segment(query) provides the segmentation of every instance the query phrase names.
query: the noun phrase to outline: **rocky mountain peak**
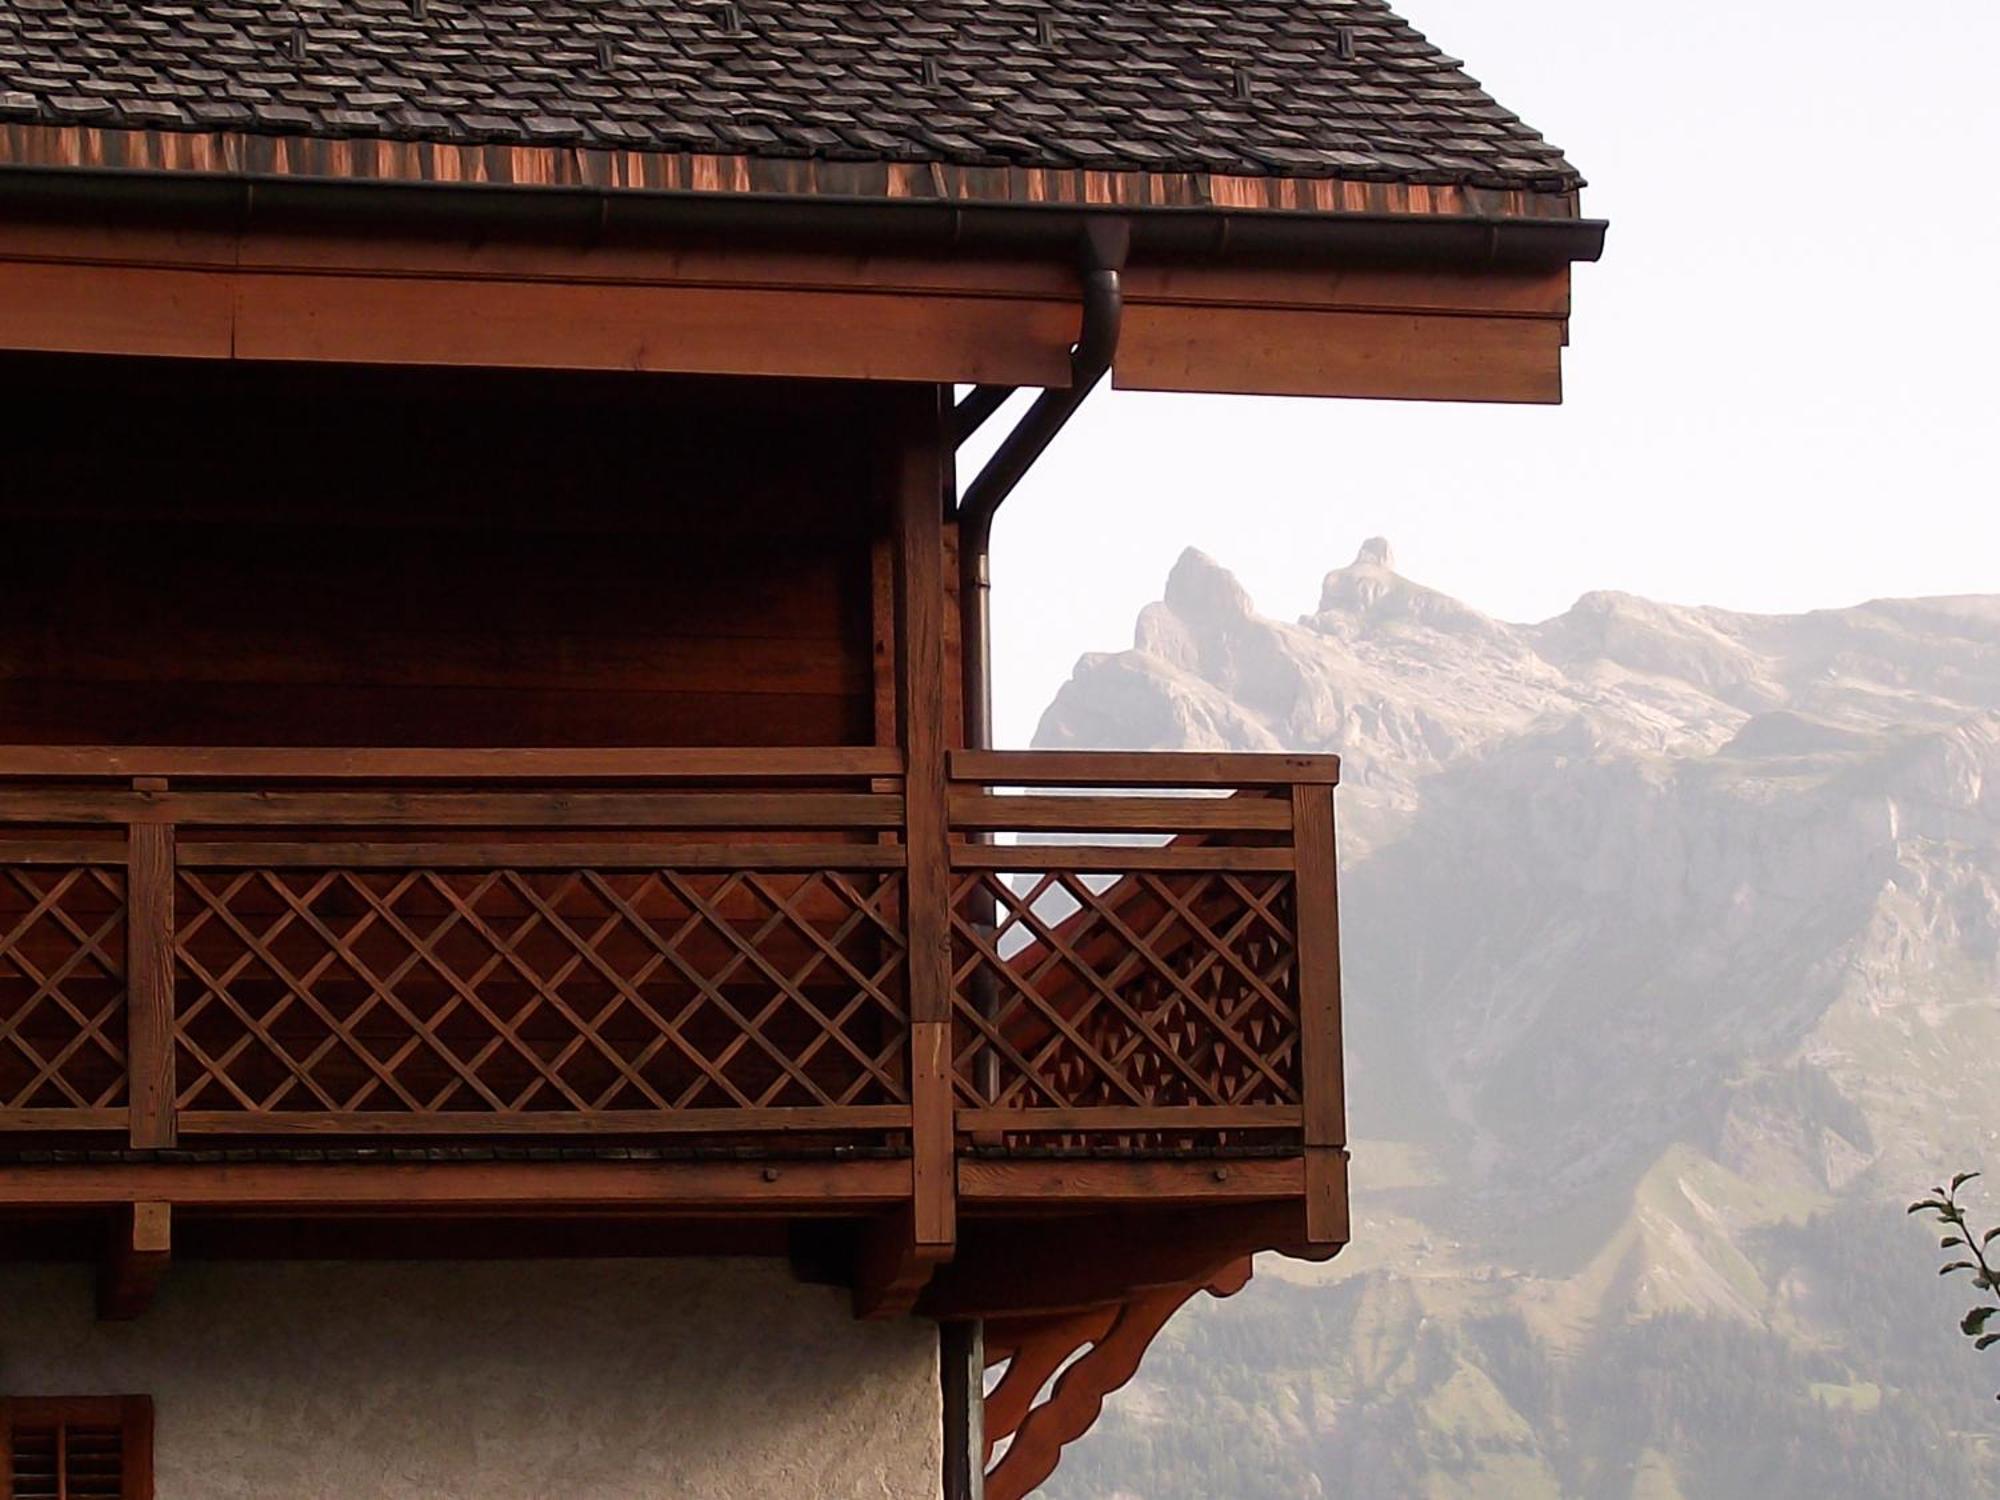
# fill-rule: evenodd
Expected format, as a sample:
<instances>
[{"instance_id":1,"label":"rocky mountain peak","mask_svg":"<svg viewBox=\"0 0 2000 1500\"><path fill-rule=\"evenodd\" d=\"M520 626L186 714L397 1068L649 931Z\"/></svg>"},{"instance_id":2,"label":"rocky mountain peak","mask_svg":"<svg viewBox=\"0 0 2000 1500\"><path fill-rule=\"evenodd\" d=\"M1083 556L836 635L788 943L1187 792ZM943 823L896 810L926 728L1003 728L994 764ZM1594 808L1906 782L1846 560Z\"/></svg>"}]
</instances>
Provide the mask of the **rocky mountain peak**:
<instances>
[{"instance_id":1,"label":"rocky mountain peak","mask_svg":"<svg viewBox=\"0 0 2000 1500\"><path fill-rule=\"evenodd\" d=\"M1184 550L1169 575L1163 601L1175 614L1193 624L1223 624L1250 619L1256 614L1252 599L1231 571L1198 549L1191 547Z\"/></svg>"},{"instance_id":2,"label":"rocky mountain peak","mask_svg":"<svg viewBox=\"0 0 2000 1500\"><path fill-rule=\"evenodd\" d=\"M1416 629L1470 637L1494 638L1497 623L1452 597L1408 579L1396 571L1394 553L1387 538L1375 537L1363 543L1352 564L1325 575L1317 612L1303 623L1322 634L1339 635L1379 630Z\"/></svg>"},{"instance_id":3,"label":"rocky mountain peak","mask_svg":"<svg viewBox=\"0 0 2000 1500\"><path fill-rule=\"evenodd\" d=\"M1396 566L1392 546L1386 537L1376 536L1363 542L1352 566L1356 568L1375 567L1391 572L1395 571Z\"/></svg>"}]
</instances>

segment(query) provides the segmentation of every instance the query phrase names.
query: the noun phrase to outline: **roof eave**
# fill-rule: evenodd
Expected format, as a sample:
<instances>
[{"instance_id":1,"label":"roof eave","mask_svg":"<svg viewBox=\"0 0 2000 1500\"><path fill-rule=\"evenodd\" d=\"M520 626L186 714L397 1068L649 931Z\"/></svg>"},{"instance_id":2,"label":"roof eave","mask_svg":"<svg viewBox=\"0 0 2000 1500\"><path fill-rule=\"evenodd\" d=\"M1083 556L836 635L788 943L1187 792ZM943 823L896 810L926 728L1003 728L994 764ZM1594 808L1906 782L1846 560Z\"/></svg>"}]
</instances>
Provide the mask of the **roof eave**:
<instances>
[{"instance_id":1,"label":"roof eave","mask_svg":"<svg viewBox=\"0 0 2000 1500\"><path fill-rule=\"evenodd\" d=\"M897 163L605 152L559 147L462 147L409 141L97 130L11 123L0 127L0 194L16 210L168 213L229 220L336 221L348 229L383 219L399 232L500 232L571 237L694 235L789 239L805 235L850 246L1034 255L1071 249L1085 220L1109 214L1130 220L1136 256L1173 260L1286 261L1367 258L1463 263L1558 264L1599 258L1606 225L1582 217L1577 189L1550 181L1501 187L1416 181L947 166L941 163Z\"/></svg>"},{"instance_id":2,"label":"roof eave","mask_svg":"<svg viewBox=\"0 0 2000 1500\"><path fill-rule=\"evenodd\" d=\"M558 239L732 238L765 243L800 240L846 250L1011 255L1069 254L1089 222L1108 216L1128 221L1136 260L1267 263L1392 260L1442 264L1553 265L1597 261L1603 253L1608 224L1601 219L1485 213L1336 212L1223 205L984 201L622 188L333 179L174 170L0 166L0 199L14 213L113 214L205 222L404 234L511 235Z\"/></svg>"}]
</instances>

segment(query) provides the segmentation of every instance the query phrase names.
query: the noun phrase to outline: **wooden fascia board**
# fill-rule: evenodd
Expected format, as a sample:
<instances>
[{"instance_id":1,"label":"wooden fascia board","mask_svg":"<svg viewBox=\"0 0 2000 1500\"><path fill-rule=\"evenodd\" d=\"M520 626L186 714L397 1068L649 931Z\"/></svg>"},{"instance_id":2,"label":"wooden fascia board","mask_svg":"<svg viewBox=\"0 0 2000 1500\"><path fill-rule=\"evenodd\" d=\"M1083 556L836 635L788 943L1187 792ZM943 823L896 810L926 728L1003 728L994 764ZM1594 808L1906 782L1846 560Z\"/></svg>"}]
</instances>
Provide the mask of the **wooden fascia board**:
<instances>
[{"instance_id":1,"label":"wooden fascia board","mask_svg":"<svg viewBox=\"0 0 2000 1500\"><path fill-rule=\"evenodd\" d=\"M731 251L109 227L24 220L0 225L0 347L34 351L349 363L643 371L1055 386L1066 384L1081 311L1069 268L1030 260L954 260L795 251ZM1331 267L1296 269L1135 264L1128 274L1126 327L1112 378L1123 389L1548 403L1560 398L1560 356L1569 308L1568 268Z\"/></svg>"}]
</instances>

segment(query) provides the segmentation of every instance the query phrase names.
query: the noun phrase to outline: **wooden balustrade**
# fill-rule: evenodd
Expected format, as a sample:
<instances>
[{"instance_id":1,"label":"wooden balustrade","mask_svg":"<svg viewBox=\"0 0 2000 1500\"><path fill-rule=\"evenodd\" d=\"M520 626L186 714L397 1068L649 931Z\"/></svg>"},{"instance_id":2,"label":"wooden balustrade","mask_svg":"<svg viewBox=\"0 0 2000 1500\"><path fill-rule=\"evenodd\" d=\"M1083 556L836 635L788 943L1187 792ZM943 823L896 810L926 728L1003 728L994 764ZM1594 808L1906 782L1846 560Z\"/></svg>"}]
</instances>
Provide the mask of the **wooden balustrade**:
<instances>
[{"instance_id":1,"label":"wooden balustrade","mask_svg":"<svg viewBox=\"0 0 2000 1500\"><path fill-rule=\"evenodd\" d=\"M121 1132L143 1147L207 1137L650 1134L908 1136L937 1088L961 1141L990 1151L1292 1147L1312 1160L1343 1145L1332 810L1336 764L1328 757L955 752L939 819L907 804L898 751L100 750L0 748L0 1131ZM912 954L948 954L948 1058L914 1055Z\"/></svg>"}]
</instances>

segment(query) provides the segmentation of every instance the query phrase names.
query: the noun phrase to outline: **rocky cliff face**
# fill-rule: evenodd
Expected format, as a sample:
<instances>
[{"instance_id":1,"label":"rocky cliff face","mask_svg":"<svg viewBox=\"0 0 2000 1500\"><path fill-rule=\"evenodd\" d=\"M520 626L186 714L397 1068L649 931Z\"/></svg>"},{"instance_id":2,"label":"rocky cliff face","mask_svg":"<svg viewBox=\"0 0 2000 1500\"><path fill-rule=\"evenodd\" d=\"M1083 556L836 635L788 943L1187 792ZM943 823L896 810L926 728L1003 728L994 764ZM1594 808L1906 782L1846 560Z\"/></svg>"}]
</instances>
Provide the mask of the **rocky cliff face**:
<instances>
[{"instance_id":1,"label":"rocky cliff face","mask_svg":"<svg viewBox=\"0 0 2000 1500\"><path fill-rule=\"evenodd\" d=\"M1741 1337L1813 1368L1772 1378L1791 1402L1767 1424L1812 1447L1904 1439L1934 1411L1950 1434L1989 1419L1909 1372L1933 1363L1969 1382L1984 1378L1928 1296L1927 1242L1911 1227L1860 1269L1851 1251L1941 1171L2000 1155L2000 599L1889 601L1795 617L1759 617L1596 593L1541 625L1501 623L1402 577L1379 540L1327 579L1316 611L1290 623L1264 618L1226 569L1190 551L1140 618L1133 650L1085 657L1041 721L1039 746L1333 750L1343 755L1344 906L1359 1232L1326 1285L1270 1291L1385 1313L1383 1299L1415 1298L1402 1339L1448 1343L1423 1374L1388 1352L1365 1370L1334 1347L1311 1383L1322 1398L1274 1444L1320 1485L1356 1480L1340 1457L1383 1442L1421 1494L1730 1494L1695 1484L1715 1437L1680 1410L1611 1444L1572 1409L1624 1358L1682 1359L1742 1359ZM1491 1353L1467 1330L1516 1320L1526 1360L1571 1401L1510 1399ZM1942 1484L1999 1484L1986 1447L1960 1434L1935 1440ZM1820 1494L1928 1493L1929 1460L1909 1459L1891 1491L1852 1489L1852 1462ZM1151 1390L1099 1442L1142 1445ZM1299 1391L1274 1374L1266 1395L1296 1409ZM1879 1326L1853 1327L1856 1304L1882 1308Z\"/></svg>"}]
</instances>

